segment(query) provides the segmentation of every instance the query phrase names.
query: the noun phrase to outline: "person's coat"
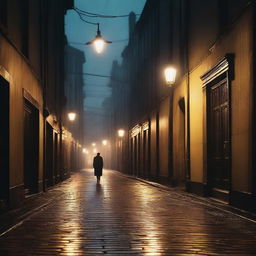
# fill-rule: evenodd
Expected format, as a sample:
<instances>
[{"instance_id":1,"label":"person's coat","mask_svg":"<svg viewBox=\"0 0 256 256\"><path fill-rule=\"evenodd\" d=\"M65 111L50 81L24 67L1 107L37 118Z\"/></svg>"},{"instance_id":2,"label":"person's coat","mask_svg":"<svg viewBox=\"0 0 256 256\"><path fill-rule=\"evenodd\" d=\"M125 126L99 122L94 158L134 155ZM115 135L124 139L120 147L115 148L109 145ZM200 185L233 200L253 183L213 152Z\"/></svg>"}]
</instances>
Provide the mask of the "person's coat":
<instances>
[{"instance_id":1,"label":"person's coat","mask_svg":"<svg viewBox=\"0 0 256 256\"><path fill-rule=\"evenodd\" d=\"M95 156L93 161L94 175L96 176L102 176L103 160L104 159L100 156L96 156L96 158Z\"/></svg>"}]
</instances>

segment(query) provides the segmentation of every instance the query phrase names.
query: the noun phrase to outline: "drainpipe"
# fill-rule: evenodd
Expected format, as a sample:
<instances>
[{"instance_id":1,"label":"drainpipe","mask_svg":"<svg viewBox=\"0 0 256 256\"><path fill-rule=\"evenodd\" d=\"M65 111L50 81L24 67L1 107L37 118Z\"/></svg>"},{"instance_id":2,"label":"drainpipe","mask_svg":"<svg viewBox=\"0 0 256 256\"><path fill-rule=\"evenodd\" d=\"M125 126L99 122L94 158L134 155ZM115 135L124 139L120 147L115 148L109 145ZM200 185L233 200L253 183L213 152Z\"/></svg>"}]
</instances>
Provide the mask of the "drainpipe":
<instances>
[{"instance_id":1,"label":"drainpipe","mask_svg":"<svg viewBox=\"0 0 256 256\"><path fill-rule=\"evenodd\" d=\"M49 113L46 109L46 100L47 94L46 96L47 72L47 52L47 41L48 43L47 36L47 32L46 17L47 17L46 13L47 7L43 1L41 4L41 25L41 42L45 42L42 45L43 49L42 50L41 65L42 69L42 73L43 93L43 189L44 193L47 189L46 178L46 119L49 115ZM47 40L42 40L43 38Z\"/></svg>"},{"instance_id":2,"label":"drainpipe","mask_svg":"<svg viewBox=\"0 0 256 256\"><path fill-rule=\"evenodd\" d=\"M189 64L189 12L190 8L189 1L185 1L183 2L184 6L184 16L185 20L184 21L185 29L184 33L185 45L185 69L187 76L186 86L187 92L187 107L186 111L187 115L187 131L186 138L187 136L186 145L186 149L187 147L186 154L186 188L188 191L188 182L189 182L191 178L190 169L190 83Z\"/></svg>"}]
</instances>

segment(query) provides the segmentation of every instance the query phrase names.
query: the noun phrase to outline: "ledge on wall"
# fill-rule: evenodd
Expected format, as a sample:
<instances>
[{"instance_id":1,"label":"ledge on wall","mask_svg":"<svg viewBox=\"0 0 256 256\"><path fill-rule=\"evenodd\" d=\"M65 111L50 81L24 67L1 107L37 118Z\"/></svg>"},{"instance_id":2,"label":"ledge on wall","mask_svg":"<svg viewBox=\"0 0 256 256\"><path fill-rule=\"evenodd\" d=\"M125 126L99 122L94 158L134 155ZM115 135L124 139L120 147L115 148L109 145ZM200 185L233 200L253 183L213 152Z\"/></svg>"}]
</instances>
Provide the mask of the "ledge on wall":
<instances>
[{"instance_id":1,"label":"ledge on wall","mask_svg":"<svg viewBox=\"0 0 256 256\"><path fill-rule=\"evenodd\" d=\"M230 192L230 204L235 207L248 211L251 211L256 212L256 208L255 204L256 200L253 197L251 193L236 191L235 192L234 190Z\"/></svg>"},{"instance_id":2,"label":"ledge on wall","mask_svg":"<svg viewBox=\"0 0 256 256\"><path fill-rule=\"evenodd\" d=\"M193 193L200 196L207 196L208 192L207 194L207 188L205 184L199 182L187 181L186 184L186 191L192 193Z\"/></svg>"}]
</instances>

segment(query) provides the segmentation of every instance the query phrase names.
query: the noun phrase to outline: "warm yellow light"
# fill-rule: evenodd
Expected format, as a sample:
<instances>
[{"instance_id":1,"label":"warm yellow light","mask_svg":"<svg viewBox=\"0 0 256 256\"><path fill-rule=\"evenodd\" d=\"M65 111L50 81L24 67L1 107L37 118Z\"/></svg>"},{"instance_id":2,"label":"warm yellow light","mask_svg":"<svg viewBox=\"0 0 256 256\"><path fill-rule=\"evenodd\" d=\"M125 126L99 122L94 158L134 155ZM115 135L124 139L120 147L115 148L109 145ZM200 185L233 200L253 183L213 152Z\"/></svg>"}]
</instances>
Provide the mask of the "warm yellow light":
<instances>
[{"instance_id":1,"label":"warm yellow light","mask_svg":"<svg viewBox=\"0 0 256 256\"><path fill-rule=\"evenodd\" d=\"M103 140L102 143L103 145L107 145L107 140Z\"/></svg>"},{"instance_id":2,"label":"warm yellow light","mask_svg":"<svg viewBox=\"0 0 256 256\"><path fill-rule=\"evenodd\" d=\"M125 131L123 129L119 129L118 132L118 136L120 137L124 137Z\"/></svg>"},{"instance_id":3,"label":"warm yellow light","mask_svg":"<svg viewBox=\"0 0 256 256\"><path fill-rule=\"evenodd\" d=\"M175 68L171 67L167 67L164 72L165 74L165 78L167 85L171 85L175 83L176 76L177 70Z\"/></svg>"},{"instance_id":4,"label":"warm yellow light","mask_svg":"<svg viewBox=\"0 0 256 256\"><path fill-rule=\"evenodd\" d=\"M94 40L93 44L96 52L99 54L103 52L102 51L104 50L105 43L103 39L99 38L95 40Z\"/></svg>"},{"instance_id":5,"label":"warm yellow light","mask_svg":"<svg viewBox=\"0 0 256 256\"><path fill-rule=\"evenodd\" d=\"M68 117L70 121L74 121L76 118L76 113L72 112L69 112L68 115Z\"/></svg>"},{"instance_id":6,"label":"warm yellow light","mask_svg":"<svg viewBox=\"0 0 256 256\"><path fill-rule=\"evenodd\" d=\"M104 51L105 44L109 44L113 42L109 41L108 41L102 38L101 33L99 26L101 24L97 23L97 33L94 39L86 43L86 45L90 45L92 44L94 46L95 50L98 54L102 53L103 49Z\"/></svg>"},{"instance_id":7,"label":"warm yellow light","mask_svg":"<svg viewBox=\"0 0 256 256\"><path fill-rule=\"evenodd\" d=\"M88 149L84 148L83 151L83 153L88 154L89 154L89 153Z\"/></svg>"},{"instance_id":8,"label":"warm yellow light","mask_svg":"<svg viewBox=\"0 0 256 256\"><path fill-rule=\"evenodd\" d=\"M96 145L96 143L93 142L92 145L94 148Z\"/></svg>"},{"instance_id":9,"label":"warm yellow light","mask_svg":"<svg viewBox=\"0 0 256 256\"><path fill-rule=\"evenodd\" d=\"M93 153L97 153L97 149L93 149Z\"/></svg>"},{"instance_id":10,"label":"warm yellow light","mask_svg":"<svg viewBox=\"0 0 256 256\"><path fill-rule=\"evenodd\" d=\"M84 154L88 154L90 152L85 148L84 147L82 151Z\"/></svg>"}]
</instances>

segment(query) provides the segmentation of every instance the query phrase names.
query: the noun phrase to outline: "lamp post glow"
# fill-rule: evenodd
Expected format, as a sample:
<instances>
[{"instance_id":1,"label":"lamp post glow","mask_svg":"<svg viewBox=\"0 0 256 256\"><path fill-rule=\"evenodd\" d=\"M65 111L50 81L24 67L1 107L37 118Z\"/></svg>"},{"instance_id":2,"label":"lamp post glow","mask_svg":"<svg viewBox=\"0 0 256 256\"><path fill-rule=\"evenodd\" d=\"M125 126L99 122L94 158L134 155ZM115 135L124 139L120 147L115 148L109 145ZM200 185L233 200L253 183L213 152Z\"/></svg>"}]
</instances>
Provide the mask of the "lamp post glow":
<instances>
[{"instance_id":1,"label":"lamp post glow","mask_svg":"<svg viewBox=\"0 0 256 256\"><path fill-rule=\"evenodd\" d=\"M102 143L104 146L107 145L107 140L103 140Z\"/></svg>"},{"instance_id":2,"label":"lamp post glow","mask_svg":"<svg viewBox=\"0 0 256 256\"><path fill-rule=\"evenodd\" d=\"M118 136L120 137L124 137L125 131L123 129L119 129L118 132Z\"/></svg>"},{"instance_id":3,"label":"lamp post glow","mask_svg":"<svg viewBox=\"0 0 256 256\"><path fill-rule=\"evenodd\" d=\"M103 51L105 47L105 44L109 44L113 42L109 41L108 41L102 38L101 33L99 27L99 23L97 23L97 33L94 39L86 43L86 45L88 45L92 44L94 46L95 50L98 54L101 54Z\"/></svg>"},{"instance_id":4,"label":"lamp post glow","mask_svg":"<svg viewBox=\"0 0 256 256\"><path fill-rule=\"evenodd\" d=\"M167 67L164 71L166 84L169 85L169 86L174 84L175 82L177 70L175 68L171 67Z\"/></svg>"},{"instance_id":5,"label":"lamp post glow","mask_svg":"<svg viewBox=\"0 0 256 256\"><path fill-rule=\"evenodd\" d=\"M93 142L92 145L94 148L96 145L96 143Z\"/></svg>"},{"instance_id":6,"label":"lamp post glow","mask_svg":"<svg viewBox=\"0 0 256 256\"><path fill-rule=\"evenodd\" d=\"M105 47L105 41L104 43L103 39L99 38L100 39L96 39L93 43L95 51L99 54L102 53Z\"/></svg>"},{"instance_id":7,"label":"lamp post glow","mask_svg":"<svg viewBox=\"0 0 256 256\"><path fill-rule=\"evenodd\" d=\"M68 114L68 118L70 121L74 121L76 118L76 113L72 112L69 112Z\"/></svg>"}]
</instances>

